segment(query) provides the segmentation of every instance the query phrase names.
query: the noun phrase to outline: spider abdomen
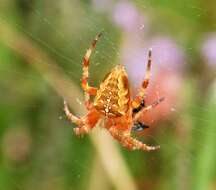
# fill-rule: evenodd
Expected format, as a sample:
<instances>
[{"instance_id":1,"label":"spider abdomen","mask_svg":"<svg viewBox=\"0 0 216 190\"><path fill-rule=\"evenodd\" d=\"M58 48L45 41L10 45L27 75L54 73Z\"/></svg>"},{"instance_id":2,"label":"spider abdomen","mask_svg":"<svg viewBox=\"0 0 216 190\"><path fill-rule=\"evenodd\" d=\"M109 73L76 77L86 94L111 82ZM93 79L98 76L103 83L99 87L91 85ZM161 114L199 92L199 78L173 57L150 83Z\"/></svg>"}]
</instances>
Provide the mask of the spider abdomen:
<instances>
[{"instance_id":1,"label":"spider abdomen","mask_svg":"<svg viewBox=\"0 0 216 190\"><path fill-rule=\"evenodd\" d=\"M111 71L101 84L99 90L98 88L97 94L95 98L94 103L95 108L107 116L113 117L125 115L129 108L129 104L130 98L128 80L127 74L123 66L118 65Z\"/></svg>"}]
</instances>

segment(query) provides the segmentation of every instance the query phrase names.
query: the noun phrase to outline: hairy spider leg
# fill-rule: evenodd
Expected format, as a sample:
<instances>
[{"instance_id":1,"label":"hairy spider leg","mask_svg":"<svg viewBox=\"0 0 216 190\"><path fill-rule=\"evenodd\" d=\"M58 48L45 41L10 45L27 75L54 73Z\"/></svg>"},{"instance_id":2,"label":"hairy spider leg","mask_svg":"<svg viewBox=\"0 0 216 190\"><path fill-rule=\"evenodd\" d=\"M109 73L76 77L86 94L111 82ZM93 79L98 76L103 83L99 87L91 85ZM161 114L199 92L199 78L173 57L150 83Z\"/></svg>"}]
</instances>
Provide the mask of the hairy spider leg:
<instances>
[{"instance_id":1,"label":"hairy spider leg","mask_svg":"<svg viewBox=\"0 0 216 190\"><path fill-rule=\"evenodd\" d=\"M108 129L108 130L113 137L122 144L122 145L130 150L134 150L139 149L145 151L153 151L161 148L159 147L161 146L151 146L147 145L136 139L131 137L130 134L126 133L125 134L121 134L122 131L120 131L118 130L118 126L113 126Z\"/></svg>"},{"instance_id":2,"label":"hairy spider leg","mask_svg":"<svg viewBox=\"0 0 216 190\"><path fill-rule=\"evenodd\" d=\"M91 109L86 116L80 118L72 114L69 109L67 102L64 99L64 111L66 115L68 120L72 123L74 123L79 127L74 128L74 131L76 135L80 135L88 133L97 123L100 118L100 116L99 112L95 109Z\"/></svg>"},{"instance_id":3,"label":"hairy spider leg","mask_svg":"<svg viewBox=\"0 0 216 190\"><path fill-rule=\"evenodd\" d=\"M92 95L96 95L97 91L97 88L89 86L88 82L89 74L89 69L90 57L92 53L96 46L96 44L102 34L103 33L98 33L95 38L92 42L90 46L87 50L82 62L83 68L82 83L82 87L84 91L85 97L85 104L88 110L89 109L91 108L90 97Z\"/></svg>"},{"instance_id":4,"label":"hairy spider leg","mask_svg":"<svg viewBox=\"0 0 216 190\"><path fill-rule=\"evenodd\" d=\"M163 97L160 98L152 103L152 104L142 108L140 111L135 114L134 113L133 120L135 122L146 112L152 109L162 102L163 101L166 99Z\"/></svg>"},{"instance_id":5,"label":"hairy spider leg","mask_svg":"<svg viewBox=\"0 0 216 190\"><path fill-rule=\"evenodd\" d=\"M146 88L147 88L149 84L150 74L151 69L152 57L152 49L149 49L148 54L147 68L146 71L145 78L142 84L142 86L138 93L138 94L132 102L132 106L136 113L137 108L139 111L144 105L144 98L146 90Z\"/></svg>"}]
</instances>

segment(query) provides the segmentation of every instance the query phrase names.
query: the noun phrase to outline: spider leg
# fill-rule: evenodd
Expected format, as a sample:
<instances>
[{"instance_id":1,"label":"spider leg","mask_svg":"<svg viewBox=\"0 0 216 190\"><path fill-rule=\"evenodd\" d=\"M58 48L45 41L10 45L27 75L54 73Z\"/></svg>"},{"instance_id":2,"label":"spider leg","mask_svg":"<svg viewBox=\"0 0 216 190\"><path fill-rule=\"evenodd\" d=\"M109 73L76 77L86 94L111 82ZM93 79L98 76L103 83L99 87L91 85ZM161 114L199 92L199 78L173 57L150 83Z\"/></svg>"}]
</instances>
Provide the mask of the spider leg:
<instances>
[{"instance_id":1,"label":"spider leg","mask_svg":"<svg viewBox=\"0 0 216 190\"><path fill-rule=\"evenodd\" d=\"M142 103L144 104L144 99L146 88L148 87L149 83L150 73L151 69L152 57L152 49L149 49L148 54L147 68L146 71L145 78L142 84L142 86L138 93L138 94L132 102L132 106L134 110L139 109L139 108Z\"/></svg>"},{"instance_id":2,"label":"spider leg","mask_svg":"<svg viewBox=\"0 0 216 190\"><path fill-rule=\"evenodd\" d=\"M122 144L122 145L130 150L133 150L140 149L144 151L151 151L156 150L160 148L160 146L151 146L147 145L136 139L131 137L130 134L126 133L122 133L122 131L119 131L116 126L113 126L108 129L108 130L113 137Z\"/></svg>"},{"instance_id":3,"label":"spider leg","mask_svg":"<svg viewBox=\"0 0 216 190\"><path fill-rule=\"evenodd\" d=\"M98 40L102 34L103 33L99 33L92 42L90 46L87 50L82 62L83 66L82 84L82 87L84 91L85 97L85 104L88 105L90 104L90 95L96 95L97 91L97 88L89 86L88 82L89 74L89 69L90 57L93 50L95 49L96 45L96 44ZM87 107L88 109L88 106Z\"/></svg>"},{"instance_id":4,"label":"spider leg","mask_svg":"<svg viewBox=\"0 0 216 190\"><path fill-rule=\"evenodd\" d=\"M133 121L136 122L142 115L144 113L150 110L155 107L163 101L166 99L163 97L162 97L160 98L152 103L152 104L142 108L141 110L133 115Z\"/></svg>"},{"instance_id":5,"label":"spider leg","mask_svg":"<svg viewBox=\"0 0 216 190\"><path fill-rule=\"evenodd\" d=\"M80 125L83 123L81 118L78 117L72 114L69 109L67 102L64 100L64 111L68 120L72 123L73 123L79 126Z\"/></svg>"},{"instance_id":6,"label":"spider leg","mask_svg":"<svg viewBox=\"0 0 216 190\"><path fill-rule=\"evenodd\" d=\"M98 121L100 117L100 114L94 109L90 110L86 116L80 118L72 114L69 109L67 102L64 99L64 111L66 115L68 120L72 123L74 123L79 127L74 128L74 131L76 135L80 135L88 133L94 126L95 128L95 126Z\"/></svg>"}]
</instances>

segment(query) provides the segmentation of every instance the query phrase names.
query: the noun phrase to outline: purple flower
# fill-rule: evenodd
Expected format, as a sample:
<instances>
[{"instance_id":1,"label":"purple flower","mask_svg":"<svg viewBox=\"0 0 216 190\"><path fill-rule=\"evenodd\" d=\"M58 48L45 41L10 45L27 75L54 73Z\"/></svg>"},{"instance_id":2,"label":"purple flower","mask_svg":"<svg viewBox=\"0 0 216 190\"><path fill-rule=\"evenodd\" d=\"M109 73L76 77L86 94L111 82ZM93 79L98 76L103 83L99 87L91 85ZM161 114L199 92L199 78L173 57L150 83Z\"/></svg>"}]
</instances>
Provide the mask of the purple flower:
<instances>
[{"instance_id":1,"label":"purple flower","mask_svg":"<svg viewBox=\"0 0 216 190\"><path fill-rule=\"evenodd\" d=\"M216 66L216 34L212 34L208 36L204 41L202 47L202 53L205 59L206 59L206 63L210 65L211 66Z\"/></svg>"},{"instance_id":2,"label":"purple flower","mask_svg":"<svg viewBox=\"0 0 216 190\"><path fill-rule=\"evenodd\" d=\"M155 37L157 38L153 38L150 42L146 42L144 47L141 45L143 44L142 40L134 42L132 38L132 40L127 40L122 49L122 60L126 67L128 71L130 77L133 82L134 80L135 86L139 85L142 81L145 75L148 56L148 49L152 47L152 65L151 76L152 80L157 74L155 74L156 72L161 71L169 71L173 72L177 74L181 74L185 61L184 60L184 53L182 49L171 39L167 37Z\"/></svg>"},{"instance_id":3,"label":"purple flower","mask_svg":"<svg viewBox=\"0 0 216 190\"><path fill-rule=\"evenodd\" d=\"M115 5L113 12L113 18L114 22L124 30L127 31L131 31L144 28L144 19L143 17L132 3L125 1L121 1Z\"/></svg>"},{"instance_id":4,"label":"purple flower","mask_svg":"<svg viewBox=\"0 0 216 190\"><path fill-rule=\"evenodd\" d=\"M146 56L146 51L143 50L143 48L130 46L131 47L126 47L123 49L122 58L123 64L124 64L126 68L130 78L134 83L136 86L141 84L142 81L145 74L146 68L147 57Z\"/></svg>"},{"instance_id":5,"label":"purple flower","mask_svg":"<svg viewBox=\"0 0 216 190\"><path fill-rule=\"evenodd\" d=\"M170 38L166 37L154 37L149 43L149 47L151 47L153 51L153 62L154 67L158 67L158 65L162 69L170 70L174 72L181 72L184 66L185 62L185 56L183 51L181 47L177 45L175 41Z\"/></svg>"}]
</instances>

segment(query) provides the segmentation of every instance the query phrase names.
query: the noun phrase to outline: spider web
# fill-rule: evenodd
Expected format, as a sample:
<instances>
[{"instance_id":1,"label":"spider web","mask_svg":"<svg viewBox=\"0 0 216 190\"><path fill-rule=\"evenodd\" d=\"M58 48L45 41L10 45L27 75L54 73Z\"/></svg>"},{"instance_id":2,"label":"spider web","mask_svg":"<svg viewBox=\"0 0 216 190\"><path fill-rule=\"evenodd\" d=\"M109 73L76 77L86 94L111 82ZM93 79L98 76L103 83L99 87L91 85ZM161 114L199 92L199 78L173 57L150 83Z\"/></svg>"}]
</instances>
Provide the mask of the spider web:
<instances>
[{"instance_id":1,"label":"spider web","mask_svg":"<svg viewBox=\"0 0 216 190\"><path fill-rule=\"evenodd\" d=\"M198 67L193 63L197 60L195 55L197 47L186 36L190 30L199 29L200 17L205 17L208 12L196 3L174 3L168 6L167 3L152 1L147 2L137 1L132 2L126 1L117 2L99 1L95 0L87 3L83 1L64 1L54 3L50 1L36 3L23 1L30 12L23 16L23 21L9 19L7 15L1 15L2 22L6 24L12 24L15 30L20 32L35 43L58 64L50 67L63 69L65 74L79 86L82 68L81 61L85 52L96 33L103 31L103 36L91 58L90 77L91 84L98 85L107 71L120 62L126 66L134 93L144 77L145 63L148 48L152 48L160 57L153 62L152 81L147 93L153 96L163 96L161 89L163 78L157 79L161 70L165 73L172 73L179 78L178 84L181 88L181 95L171 94L177 102L170 102L166 114L158 107L161 117L155 117L153 112L150 122L156 128L140 137L144 142L161 145L162 149L160 153L129 152L122 149L122 154L128 164L131 173L135 181L141 189L149 184L152 189L191 189L203 189L212 185L215 177L215 167L213 163L215 156L214 150L216 145L215 139L216 131L214 127L215 93L215 85L206 85L204 71L200 79L197 74L203 66L200 59ZM2 156L1 189L46 189L50 188L63 189L88 189L91 179L96 152L87 136L80 140L71 134L71 126L67 124L61 111L62 107L61 99L55 93L43 80L38 72L25 63L25 61L1 44L2 53L1 80L0 84L1 92L1 113L0 118L3 126L1 130L2 148ZM156 52L163 46L176 49L168 59L162 59L167 56L166 51ZM168 29L166 21L171 15L173 20ZM75 97L78 105L82 103L80 97ZM183 32L179 31L179 25L179 21L184 29ZM105 181L106 189L113 188ZM21 154L16 152L12 147L17 147ZM121 18L122 13L131 16ZM159 185L152 185L152 181L157 183ZM185 14L181 15L183 8Z\"/></svg>"}]
</instances>

